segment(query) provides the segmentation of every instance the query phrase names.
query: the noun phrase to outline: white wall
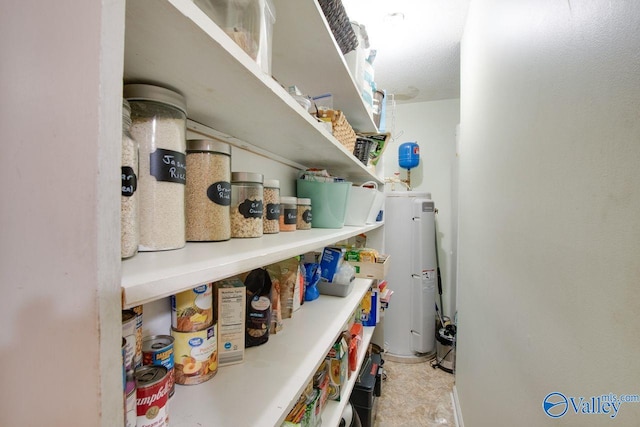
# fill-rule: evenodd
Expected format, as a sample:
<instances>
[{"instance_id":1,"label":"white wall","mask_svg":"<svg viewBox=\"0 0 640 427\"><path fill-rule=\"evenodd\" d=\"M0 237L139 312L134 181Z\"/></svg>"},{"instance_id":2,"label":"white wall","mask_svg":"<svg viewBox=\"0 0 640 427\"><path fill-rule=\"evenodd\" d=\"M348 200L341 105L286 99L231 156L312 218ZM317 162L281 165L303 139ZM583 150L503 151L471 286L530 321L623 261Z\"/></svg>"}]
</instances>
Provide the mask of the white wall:
<instances>
[{"instance_id":1,"label":"white wall","mask_svg":"<svg viewBox=\"0 0 640 427\"><path fill-rule=\"evenodd\" d=\"M420 147L420 162L418 167L411 170L411 185L414 191L430 192L438 210L437 225L439 249L438 254L442 278L444 310L445 314L453 318L455 311L455 264L454 239L456 222L452 220L455 216L454 189L456 167L455 144L456 128L460 119L460 99L427 102L397 104L395 111L388 111L387 125L393 136L392 142L385 150L383 157L384 176L392 176L394 172L399 172L402 179L406 178L406 171L398 167L398 146L405 142L416 141ZM384 191L390 191L391 185L387 184ZM403 189L396 185L397 190Z\"/></svg>"},{"instance_id":2,"label":"white wall","mask_svg":"<svg viewBox=\"0 0 640 427\"><path fill-rule=\"evenodd\" d=\"M556 421L543 413L542 401L549 392L562 392L566 397L587 398L608 394L638 394L640 339L640 215L640 3L628 1L479 0L471 3L462 46L460 197L458 303L459 323L456 386L465 425L473 427L514 426L640 426L640 403L623 403L614 421L607 415L576 415L569 401L569 412Z\"/></svg>"},{"instance_id":3,"label":"white wall","mask_svg":"<svg viewBox=\"0 0 640 427\"><path fill-rule=\"evenodd\" d=\"M2 306L0 310L0 357L2 361L0 419L1 426L114 426L122 419L121 336L120 281L119 262L119 155L121 136L121 102L124 29L124 1L64 2L4 1L0 7L0 137L2 144L0 177L0 279Z\"/></svg>"}]
</instances>

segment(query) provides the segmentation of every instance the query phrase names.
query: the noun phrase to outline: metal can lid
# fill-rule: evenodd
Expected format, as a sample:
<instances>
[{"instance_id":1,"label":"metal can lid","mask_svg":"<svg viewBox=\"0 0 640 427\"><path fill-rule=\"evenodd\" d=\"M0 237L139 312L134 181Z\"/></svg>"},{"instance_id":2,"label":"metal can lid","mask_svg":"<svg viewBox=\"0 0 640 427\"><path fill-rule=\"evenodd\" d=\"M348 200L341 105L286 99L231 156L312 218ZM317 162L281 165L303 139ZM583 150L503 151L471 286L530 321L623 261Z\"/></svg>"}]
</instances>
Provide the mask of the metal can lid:
<instances>
[{"instance_id":1,"label":"metal can lid","mask_svg":"<svg viewBox=\"0 0 640 427\"><path fill-rule=\"evenodd\" d=\"M144 338L142 344L142 351L145 352L155 351L165 349L173 345L174 341L174 337L167 335L157 335L153 336L149 336Z\"/></svg>"},{"instance_id":2,"label":"metal can lid","mask_svg":"<svg viewBox=\"0 0 640 427\"><path fill-rule=\"evenodd\" d=\"M220 141L212 139L188 139L186 152L194 151L199 152L213 152L231 156L231 146L227 143Z\"/></svg>"},{"instance_id":3,"label":"metal can lid","mask_svg":"<svg viewBox=\"0 0 640 427\"><path fill-rule=\"evenodd\" d=\"M311 199L309 198L298 198L297 200L297 204L300 205L306 205L310 206L311 204Z\"/></svg>"},{"instance_id":4,"label":"metal can lid","mask_svg":"<svg viewBox=\"0 0 640 427\"><path fill-rule=\"evenodd\" d=\"M297 198L295 197L289 197L285 196L280 198L280 203L286 205L296 205L297 203Z\"/></svg>"},{"instance_id":5,"label":"metal can lid","mask_svg":"<svg viewBox=\"0 0 640 427\"><path fill-rule=\"evenodd\" d=\"M262 174L257 173L245 172L232 172L231 182L240 182L257 183L262 184L264 179Z\"/></svg>"},{"instance_id":6,"label":"metal can lid","mask_svg":"<svg viewBox=\"0 0 640 427\"><path fill-rule=\"evenodd\" d=\"M186 114L186 101L184 96L175 91L158 86L146 84L126 84L123 89L123 97L129 101L137 101L141 100L146 101L154 101L163 103L179 109Z\"/></svg>"},{"instance_id":7,"label":"metal can lid","mask_svg":"<svg viewBox=\"0 0 640 427\"><path fill-rule=\"evenodd\" d=\"M267 179L269 180L264 180L264 187L267 188L280 188L280 185L279 180L275 179Z\"/></svg>"},{"instance_id":8,"label":"metal can lid","mask_svg":"<svg viewBox=\"0 0 640 427\"><path fill-rule=\"evenodd\" d=\"M134 374L135 383L138 388L151 386L163 381L169 370L165 367L160 365L145 365L135 369Z\"/></svg>"}]
</instances>

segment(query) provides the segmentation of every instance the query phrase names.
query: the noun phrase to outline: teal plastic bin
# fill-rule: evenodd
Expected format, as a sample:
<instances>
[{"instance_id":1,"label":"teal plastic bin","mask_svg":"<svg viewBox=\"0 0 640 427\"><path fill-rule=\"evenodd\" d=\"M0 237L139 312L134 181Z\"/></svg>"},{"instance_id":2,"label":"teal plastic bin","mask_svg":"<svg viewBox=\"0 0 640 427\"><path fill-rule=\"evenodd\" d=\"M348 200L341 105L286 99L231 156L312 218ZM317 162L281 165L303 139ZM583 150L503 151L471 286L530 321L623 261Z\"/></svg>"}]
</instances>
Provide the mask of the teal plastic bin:
<instances>
[{"instance_id":1,"label":"teal plastic bin","mask_svg":"<svg viewBox=\"0 0 640 427\"><path fill-rule=\"evenodd\" d=\"M347 203L349 197L352 184L351 182L319 182L297 179L297 197L302 198L310 198L312 207L312 228L343 228L345 220Z\"/></svg>"}]
</instances>

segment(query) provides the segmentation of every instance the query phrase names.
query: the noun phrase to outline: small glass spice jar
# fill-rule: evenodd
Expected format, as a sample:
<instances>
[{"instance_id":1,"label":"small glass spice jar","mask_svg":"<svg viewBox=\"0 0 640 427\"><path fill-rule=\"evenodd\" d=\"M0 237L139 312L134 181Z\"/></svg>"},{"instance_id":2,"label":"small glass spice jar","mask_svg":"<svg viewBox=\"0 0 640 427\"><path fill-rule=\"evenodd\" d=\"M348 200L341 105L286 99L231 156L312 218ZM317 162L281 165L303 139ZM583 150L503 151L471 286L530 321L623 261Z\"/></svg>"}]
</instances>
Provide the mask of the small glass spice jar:
<instances>
[{"instance_id":1,"label":"small glass spice jar","mask_svg":"<svg viewBox=\"0 0 640 427\"><path fill-rule=\"evenodd\" d=\"M297 201L296 197L281 197L281 211L279 223L280 231L296 231L297 215Z\"/></svg>"},{"instance_id":2,"label":"small glass spice jar","mask_svg":"<svg viewBox=\"0 0 640 427\"><path fill-rule=\"evenodd\" d=\"M139 238L138 197L137 192L138 160L138 145L131 135L130 130L131 123L130 112L130 106L127 100L123 98L122 115L122 141L121 176L121 258L125 259L133 256L138 252Z\"/></svg>"},{"instance_id":3,"label":"small glass spice jar","mask_svg":"<svg viewBox=\"0 0 640 427\"><path fill-rule=\"evenodd\" d=\"M312 226L312 222L311 199L307 198L297 198L297 230L309 230Z\"/></svg>"},{"instance_id":4,"label":"small glass spice jar","mask_svg":"<svg viewBox=\"0 0 640 427\"><path fill-rule=\"evenodd\" d=\"M242 172L232 172L231 181L231 205L230 209L231 227L231 238L249 238L262 237L263 233L263 175L258 173Z\"/></svg>"},{"instance_id":5,"label":"small glass spice jar","mask_svg":"<svg viewBox=\"0 0 640 427\"><path fill-rule=\"evenodd\" d=\"M280 202L280 184L277 179L264 180L264 198L263 221L263 234L274 234L279 232Z\"/></svg>"},{"instance_id":6,"label":"small glass spice jar","mask_svg":"<svg viewBox=\"0 0 640 427\"><path fill-rule=\"evenodd\" d=\"M186 165L187 169L185 195L186 219L186 241L222 241L231 239L230 211L231 199L231 146L225 142L207 139L192 139L187 141Z\"/></svg>"},{"instance_id":7,"label":"small glass spice jar","mask_svg":"<svg viewBox=\"0 0 640 427\"><path fill-rule=\"evenodd\" d=\"M185 227L186 143L186 100L181 94L163 87L144 84L128 84L123 87L124 97L131 104L131 134L139 145L139 171L138 178L140 229L140 238L139 251L154 251L175 249L184 247L186 242Z\"/></svg>"}]
</instances>

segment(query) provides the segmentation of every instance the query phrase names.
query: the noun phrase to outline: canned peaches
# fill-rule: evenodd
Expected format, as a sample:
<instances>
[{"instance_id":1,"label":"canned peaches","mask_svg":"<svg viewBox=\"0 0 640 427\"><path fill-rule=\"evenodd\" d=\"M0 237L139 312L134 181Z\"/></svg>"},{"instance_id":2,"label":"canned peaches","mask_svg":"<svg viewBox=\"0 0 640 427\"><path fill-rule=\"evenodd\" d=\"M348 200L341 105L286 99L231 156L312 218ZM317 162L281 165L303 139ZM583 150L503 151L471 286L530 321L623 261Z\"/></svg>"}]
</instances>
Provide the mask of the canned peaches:
<instances>
[{"instance_id":1,"label":"canned peaches","mask_svg":"<svg viewBox=\"0 0 640 427\"><path fill-rule=\"evenodd\" d=\"M217 325L215 324L204 330L195 332L182 332L172 329L171 334L174 338L174 345L175 363L174 367L176 384L187 385L199 384L208 380L216 374L218 367L217 336Z\"/></svg>"}]
</instances>

